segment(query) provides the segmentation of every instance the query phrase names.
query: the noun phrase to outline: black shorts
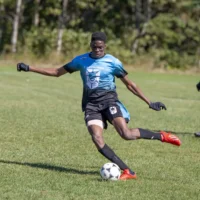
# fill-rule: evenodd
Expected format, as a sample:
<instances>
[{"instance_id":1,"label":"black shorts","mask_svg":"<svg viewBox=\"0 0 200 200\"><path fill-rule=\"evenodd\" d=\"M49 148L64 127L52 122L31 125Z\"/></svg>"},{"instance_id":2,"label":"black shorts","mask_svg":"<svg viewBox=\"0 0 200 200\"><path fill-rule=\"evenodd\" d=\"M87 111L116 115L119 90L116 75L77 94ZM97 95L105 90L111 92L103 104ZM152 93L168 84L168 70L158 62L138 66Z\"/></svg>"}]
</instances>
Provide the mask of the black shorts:
<instances>
[{"instance_id":1,"label":"black shorts","mask_svg":"<svg viewBox=\"0 0 200 200\"><path fill-rule=\"evenodd\" d=\"M91 120L100 120L104 123L104 127L106 130L107 126L107 121L112 124L113 119L117 117L123 117L126 121L128 123L130 119L130 116L127 110L124 106L120 101L116 101L114 102L110 102L102 103L98 104L88 103L85 110L85 121L86 123Z\"/></svg>"}]
</instances>

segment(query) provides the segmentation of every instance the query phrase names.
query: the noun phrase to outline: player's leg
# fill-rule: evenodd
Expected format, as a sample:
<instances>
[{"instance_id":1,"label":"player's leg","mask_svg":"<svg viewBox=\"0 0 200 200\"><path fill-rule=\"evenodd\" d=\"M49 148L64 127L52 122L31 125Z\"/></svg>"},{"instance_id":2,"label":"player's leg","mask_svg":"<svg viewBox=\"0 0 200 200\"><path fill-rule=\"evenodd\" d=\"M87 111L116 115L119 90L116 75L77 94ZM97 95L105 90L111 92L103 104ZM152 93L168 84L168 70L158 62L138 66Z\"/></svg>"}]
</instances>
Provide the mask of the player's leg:
<instances>
[{"instance_id":1,"label":"player's leg","mask_svg":"<svg viewBox=\"0 0 200 200\"><path fill-rule=\"evenodd\" d=\"M139 128L128 128L127 123L123 117L117 117L112 120L112 123L116 130L123 139L128 140L133 140L142 138L145 139L154 139L162 141L162 137L160 133L156 133L151 131Z\"/></svg>"},{"instance_id":2,"label":"player's leg","mask_svg":"<svg viewBox=\"0 0 200 200\"><path fill-rule=\"evenodd\" d=\"M86 110L85 115L90 117L85 118L86 124L89 132L92 138L92 140L99 152L100 153L106 158L112 162L118 165L120 169L124 171L125 170L129 169L129 168L115 153L104 141L103 134L103 132L105 121L100 113L91 112L91 110ZM134 176L135 179L136 177L136 176L133 172Z\"/></svg>"},{"instance_id":3,"label":"player's leg","mask_svg":"<svg viewBox=\"0 0 200 200\"><path fill-rule=\"evenodd\" d=\"M128 140L141 139L160 140L160 141L169 143L175 145L180 146L181 144L181 142L178 137L170 133L164 132L165 131L155 132L140 128L135 128L129 129L127 126L127 124L124 118L120 117L119 117L112 119L112 123L116 130L123 139Z\"/></svg>"},{"instance_id":4,"label":"player's leg","mask_svg":"<svg viewBox=\"0 0 200 200\"><path fill-rule=\"evenodd\" d=\"M91 120L87 122L87 125L88 131L90 134L93 142L98 150L102 149L103 148L105 144L103 136L103 123L101 120ZM101 123L102 125L100 125Z\"/></svg>"},{"instance_id":5,"label":"player's leg","mask_svg":"<svg viewBox=\"0 0 200 200\"><path fill-rule=\"evenodd\" d=\"M102 124L103 124L101 120L91 120L87 122L87 124L88 130L92 138L92 140L99 152L106 158L112 162L117 164L120 168L122 170L129 169L129 168L115 153L104 141L103 136L103 127L99 125ZM98 126L97 124L98 122Z\"/></svg>"},{"instance_id":6,"label":"player's leg","mask_svg":"<svg viewBox=\"0 0 200 200\"><path fill-rule=\"evenodd\" d=\"M110 105L108 109L106 111L106 115L110 122L112 123L116 130L123 139L128 140L133 140L142 138L142 139L161 140L159 141L170 143L179 146L181 145L181 141L176 136L171 134L172 133L167 133L163 131L158 132L158 133L144 129L140 128L131 128L133 129L128 128L127 123L129 120L129 116L128 112L124 106L119 101L118 103Z\"/></svg>"},{"instance_id":7,"label":"player's leg","mask_svg":"<svg viewBox=\"0 0 200 200\"><path fill-rule=\"evenodd\" d=\"M104 123L102 115L100 111L99 110L98 106L90 104L90 109L86 108L85 113L85 122L88 129L88 131L90 134L93 142L98 150L102 148L105 144L103 137L103 130L106 124Z\"/></svg>"}]
</instances>

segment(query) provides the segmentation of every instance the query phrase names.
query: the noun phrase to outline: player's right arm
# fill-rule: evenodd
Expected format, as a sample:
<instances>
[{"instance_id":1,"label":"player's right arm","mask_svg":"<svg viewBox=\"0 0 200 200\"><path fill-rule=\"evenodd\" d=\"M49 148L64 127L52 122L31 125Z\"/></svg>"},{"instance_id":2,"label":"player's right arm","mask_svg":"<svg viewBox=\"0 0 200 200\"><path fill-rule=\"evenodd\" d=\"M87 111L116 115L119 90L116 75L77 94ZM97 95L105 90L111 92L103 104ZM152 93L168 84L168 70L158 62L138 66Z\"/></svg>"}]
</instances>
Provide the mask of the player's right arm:
<instances>
[{"instance_id":1,"label":"player's right arm","mask_svg":"<svg viewBox=\"0 0 200 200\"><path fill-rule=\"evenodd\" d=\"M59 77L69 72L63 67L57 68L39 68L27 65L23 63L18 63L17 65L17 69L18 71L22 71L29 72L27 71L38 73L43 75L50 76Z\"/></svg>"}]
</instances>

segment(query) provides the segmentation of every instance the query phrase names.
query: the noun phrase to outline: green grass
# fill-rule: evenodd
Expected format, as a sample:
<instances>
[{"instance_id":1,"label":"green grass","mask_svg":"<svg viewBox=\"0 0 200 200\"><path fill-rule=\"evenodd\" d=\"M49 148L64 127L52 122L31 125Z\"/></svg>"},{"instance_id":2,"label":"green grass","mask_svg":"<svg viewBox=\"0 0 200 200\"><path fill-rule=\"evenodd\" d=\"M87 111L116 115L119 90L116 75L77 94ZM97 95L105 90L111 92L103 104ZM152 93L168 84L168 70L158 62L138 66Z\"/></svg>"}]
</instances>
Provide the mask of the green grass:
<instances>
[{"instance_id":1,"label":"green grass","mask_svg":"<svg viewBox=\"0 0 200 200\"><path fill-rule=\"evenodd\" d=\"M81 108L82 85L78 73L57 78L47 77L32 73L16 72L15 67L5 67L0 67L0 150L1 154L0 161L0 200L7 200L103 200L128 200L132 199L143 200L200 200L200 139L194 137L193 133L200 130L200 95L194 87L199 80L199 75L186 75L131 72L128 77L137 83L146 95L153 101L162 101L167 107L167 111L156 112L148 108L146 104L133 95L117 79L117 86L120 99L127 107L131 115L131 121L128 127L139 127L154 130L168 130L176 134L182 141L182 146L178 147L156 141L143 140L131 141L125 141L120 138L111 126L105 131L104 136L107 144L111 146L114 150L131 168L137 172L138 180L109 182L101 180L99 173L100 167L107 162L96 150L86 129Z\"/></svg>"}]
</instances>

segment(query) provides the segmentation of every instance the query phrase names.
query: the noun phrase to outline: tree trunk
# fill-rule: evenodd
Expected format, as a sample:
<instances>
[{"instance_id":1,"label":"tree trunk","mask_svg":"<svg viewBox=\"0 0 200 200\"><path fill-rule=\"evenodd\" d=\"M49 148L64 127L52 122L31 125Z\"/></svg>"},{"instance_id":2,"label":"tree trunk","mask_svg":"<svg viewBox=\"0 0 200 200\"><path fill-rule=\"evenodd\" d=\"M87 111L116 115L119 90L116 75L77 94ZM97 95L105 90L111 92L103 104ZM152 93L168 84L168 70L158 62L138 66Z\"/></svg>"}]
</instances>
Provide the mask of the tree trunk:
<instances>
[{"instance_id":1,"label":"tree trunk","mask_svg":"<svg viewBox=\"0 0 200 200\"><path fill-rule=\"evenodd\" d=\"M146 20L145 20L147 24L148 22L151 18L151 6L152 0L145 0L144 3L145 1L144 6L144 11Z\"/></svg>"},{"instance_id":2,"label":"tree trunk","mask_svg":"<svg viewBox=\"0 0 200 200\"><path fill-rule=\"evenodd\" d=\"M39 24L40 18L39 13L40 1L42 0L34 0L36 1L35 4L34 18L34 22L33 20L34 26L38 26Z\"/></svg>"},{"instance_id":3,"label":"tree trunk","mask_svg":"<svg viewBox=\"0 0 200 200\"><path fill-rule=\"evenodd\" d=\"M136 25L137 35L135 39L134 40L132 47L132 53L135 54L136 54L136 52L138 48L138 46L139 38L145 34L147 25L148 25L148 23L151 18L151 6L152 0L142 0L144 1L137 0L136 3ZM141 29L140 19L141 21L142 12L141 14L142 2L143 4L144 11L145 21L143 25Z\"/></svg>"},{"instance_id":4,"label":"tree trunk","mask_svg":"<svg viewBox=\"0 0 200 200\"><path fill-rule=\"evenodd\" d=\"M59 24L58 31L57 46L57 52L59 55L62 49L62 39L65 26L66 22L67 10L68 0L63 0L62 3L62 12L60 16L59 17Z\"/></svg>"},{"instance_id":5,"label":"tree trunk","mask_svg":"<svg viewBox=\"0 0 200 200\"><path fill-rule=\"evenodd\" d=\"M12 47L12 52L14 53L18 50L16 49L17 43L18 34L19 22L21 12L22 0L17 0L16 5L16 12L14 16L13 25L12 40L11 39Z\"/></svg>"},{"instance_id":6,"label":"tree trunk","mask_svg":"<svg viewBox=\"0 0 200 200\"><path fill-rule=\"evenodd\" d=\"M135 23L136 29L136 36L133 42L132 47L132 54L136 54L136 51L138 47L138 37L140 33L140 21L141 9L142 5L141 0L136 0L136 5L135 9L136 17L136 25Z\"/></svg>"}]
</instances>

